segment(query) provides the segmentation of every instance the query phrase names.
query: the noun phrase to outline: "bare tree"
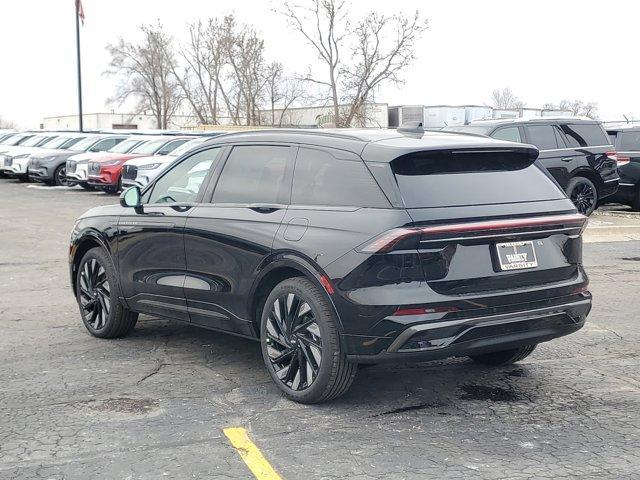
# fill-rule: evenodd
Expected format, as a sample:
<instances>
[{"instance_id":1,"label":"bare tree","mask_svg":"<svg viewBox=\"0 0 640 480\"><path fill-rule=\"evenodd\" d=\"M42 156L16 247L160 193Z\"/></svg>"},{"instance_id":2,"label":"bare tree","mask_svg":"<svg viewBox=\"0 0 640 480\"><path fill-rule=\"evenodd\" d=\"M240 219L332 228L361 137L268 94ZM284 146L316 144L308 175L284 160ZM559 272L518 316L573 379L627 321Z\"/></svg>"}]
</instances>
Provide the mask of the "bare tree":
<instances>
[{"instance_id":1,"label":"bare tree","mask_svg":"<svg viewBox=\"0 0 640 480\"><path fill-rule=\"evenodd\" d=\"M491 98L491 106L496 109L515 109L522 108L526 105L519 98L515 96L509 87L506 87L502 89L496 89L492 91Z\"/></svg>"},{"instance_id":2,"label":"bare tree","mask_svg":"<svg viewBox=\"0 0 640 480\"><path fill-rule=\"evenodd\" d=\"M427 22L420 19L418 12L411 18L400 15L388 16L372 12L362 19L354 23L348 17L349 5L346 0L306 0L305 5L294 5L286 2L281 12L287 19L291 27L300 33L308 44L313 48L326 69L324 75L316 76L311 73L304 79L323 88L329 94L325 97L332 106L335 126L347 127L360 115L363 107L383 83L400 83L400 74L414 59L416 42L427 27ZM347 105L341 109L341 103Z\"/></svg>"},{"instance_id":3,"label":"bare tree","mask_svg":"<svg viewBox=\"0 0 640 480\"><path fill-rule=\"evenodd\" d=\"M559 109L569 111L575 116L584 116L595 119L598 118L597 113L597 103L593 102L586 103L578 99L573 100L562 100L559 104Z\"/></svg>"},{"instance_id":4,"label":"bare tree","mask_svg":"<svg viewBox=\"0 0 640 480\"><path fill-rule=\"evenodd\" d=\"M116 75L121 78L115 97L110 99L110 103L121 104L132 97L137 100L137 110L141 112L150 110L156 118L157 128L164 129L168 127L171 118L180 106L182 99L182 93L171 66L174 61L171 46L171 40L163 30L162 24L148 25L139 27L144 37L139 44L127 42L120 38L116 44L109 44L107 48L111 56L111 60L107 74Z\"/></svg>"},{"instance_id":5,"label":"bare tree","mask_svg":"<svg viewBox=\"0 0 640 480\"><path fill-rule=\"evenodd\" d=\"M282 126L285 120L288 110L296 103L306 101L306 89L303 81L298 77L286 77L284 71L283 65L279 62L271 62L266 69L266 94L270 110L270 116L269 121L272 126ZM276 120L276 107L280 112Z\"/></svg>"},{"instance_id":6,"label":"bare tree","mask_svg":"<svg viewBox=\"0 0 640 480\"><path fill-rule=\"evenodd\" d=\"M15 129L18 127L17 126L16 122L6 120L0 116L0 129Z\"/></svg>"}]
</instances>

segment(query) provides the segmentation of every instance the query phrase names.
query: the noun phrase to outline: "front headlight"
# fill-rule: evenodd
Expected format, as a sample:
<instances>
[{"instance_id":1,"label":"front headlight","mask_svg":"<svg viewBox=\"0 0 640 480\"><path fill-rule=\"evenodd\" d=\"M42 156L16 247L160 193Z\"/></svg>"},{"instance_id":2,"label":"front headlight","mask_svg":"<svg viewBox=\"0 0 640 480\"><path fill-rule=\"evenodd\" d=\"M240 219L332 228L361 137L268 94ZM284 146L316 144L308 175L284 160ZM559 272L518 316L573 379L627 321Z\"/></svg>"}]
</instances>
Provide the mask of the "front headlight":
<instances>
[{"instance_id":1,"label":"front headlight","mask_svg":"<svg viewBox=\"0 0 640 480\"><path fill-rule=\"evenodd\" d=\"M138 166L138 170L150 170L158 168L161 164L162 163L154 163L150 164L147 164Z\"/></svg>"},{"instance_id":2,"label":"front headlight","mask_svg":"<svg viewBox=\"0 0 640 480\"><path fill-rule=\"evenodd\" d=\"M21 155L17 155L13 157L14 161L16 159L20 159L29 157L29 154L19 154Z\"/></svg>"}]
</instances>

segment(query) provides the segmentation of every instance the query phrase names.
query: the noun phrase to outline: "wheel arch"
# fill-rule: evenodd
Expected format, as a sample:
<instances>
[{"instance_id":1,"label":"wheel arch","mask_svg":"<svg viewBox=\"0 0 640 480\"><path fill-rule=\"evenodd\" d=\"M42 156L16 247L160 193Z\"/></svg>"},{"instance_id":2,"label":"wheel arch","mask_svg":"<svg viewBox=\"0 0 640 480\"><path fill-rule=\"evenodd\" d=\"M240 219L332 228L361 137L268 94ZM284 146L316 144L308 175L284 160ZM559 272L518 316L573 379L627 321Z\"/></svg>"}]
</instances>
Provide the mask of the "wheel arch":
<instances>
[{"instance_id":1,"label":"wheel arch","mask_svg":"<svg viewBox=\"0 0 640 480\"><path fill-rule=\"evenodd\" d=\"M289 278L304 277L311 281L326 294L338 321L339 332L343 332L341 319L332 298L334 288L326 274L310 260L292 253L280 253L268 259L261 265L251 290L249 310L251 320L257 337L260 338L260 324L262 308L269 294L277 284Z\"/></svg>"},{"instance_id":2,"label":"wheel arch","mask_svg":"<svg viewBox=\"0 0 640 480\"><path fill-rule=\"evenodd\" d=\"M596 193L598 194L598 198L600 198L600 193L604 185L604 182L601 177L597 173L590 169L586 168L581 168L573 172L571 179L578 177L588 178L594 185L596 188Z\"/></svg>"},{"instance_id":3,"label":"wheel arch","mask_svg":"<svg viewBox=\"0 0 640 480\"><path fill-rule=\"evenodd\" d=\"M118 269L117 266L107 242L102 239L98 232L91 231L87 231L80 237L75 240L71 246L70 253L70 270L72 287L74 294L76 294L77 282L77 277L78 267L82 259L87 252L93 248L100 247L110 256L117 273Z\"/></svg>"}]
</instances>

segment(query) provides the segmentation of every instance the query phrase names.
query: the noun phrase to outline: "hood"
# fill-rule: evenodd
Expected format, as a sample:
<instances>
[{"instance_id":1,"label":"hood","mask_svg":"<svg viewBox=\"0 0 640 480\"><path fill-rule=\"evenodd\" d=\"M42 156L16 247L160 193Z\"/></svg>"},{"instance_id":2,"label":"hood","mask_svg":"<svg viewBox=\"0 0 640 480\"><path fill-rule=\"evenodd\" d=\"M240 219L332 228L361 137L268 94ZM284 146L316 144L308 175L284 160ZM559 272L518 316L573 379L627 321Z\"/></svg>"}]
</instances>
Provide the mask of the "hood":
<instances>
[{"instance_id":1,"label":"hood","mask_svg":"<svg viewBox=\"0 0 640 480\"><path fill-rule=\"evenodd\" d=\"M133 165L137 166L156 163L163 164L172 162L176 157L171 155L154 155L152 156L136 157L126 161L126 165Z\"/></svg>"},{"instance_id":2,"label":"hood","mask_svg":"<svg viewBox=\"0 0 640 480\"><path fill-rule=\"evenodd\" d=\"M79 153L71 156L69 159L77 162L78 163L85 163L89 161L98 160L104 157L108 156L113 154L106 152L85 152L83 153Z\"/></svg>"},{"instance_id":3,"label":"hood","mask_svg":"<svg viewBox=\"0 0 640 480\"><path fill-rule=\"evenodd\" d=\"M139 157L139 155L129 154L114 154L113 153L91 160L92 162L96 162L101 164L104 163L116 162L123 163L128 160L134 158Z\"/></svg>"},{"instance_id":4,"label":"hood","mask_svg":"<svg viewBox=\"0 0 640 480\"><path fill-rule=\"evenodd\" d=\"M59 150L45 150L41 152L35 153L31 155L31 158L41 160L56 157L70 156L73 155L73 152L68 150L63 150L57 149Z\"/></svg>"}]
</instances>

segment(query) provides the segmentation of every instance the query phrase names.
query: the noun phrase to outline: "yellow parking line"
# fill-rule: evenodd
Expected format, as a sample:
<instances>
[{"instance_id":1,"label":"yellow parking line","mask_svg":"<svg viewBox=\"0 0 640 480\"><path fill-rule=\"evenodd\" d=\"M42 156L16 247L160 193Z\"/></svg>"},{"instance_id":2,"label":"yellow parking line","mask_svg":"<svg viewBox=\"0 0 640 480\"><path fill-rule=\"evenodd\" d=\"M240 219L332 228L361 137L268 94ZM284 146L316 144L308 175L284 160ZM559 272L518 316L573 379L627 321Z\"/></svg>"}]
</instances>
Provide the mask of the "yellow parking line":
<instances>
[{"instance_id":1,"label":"yellow parking line","mask_svg":"<svg viewBox=\"0 0 640 480\"><path fill-rule=\"evenodd\" d=\"M258 480L282 480L281 478L262 454L258 447L251 441L245 429L240 427L224 428L224 433L230 441L233 446L238 452L245 463Z\"/></svg>"}]
</instances>

